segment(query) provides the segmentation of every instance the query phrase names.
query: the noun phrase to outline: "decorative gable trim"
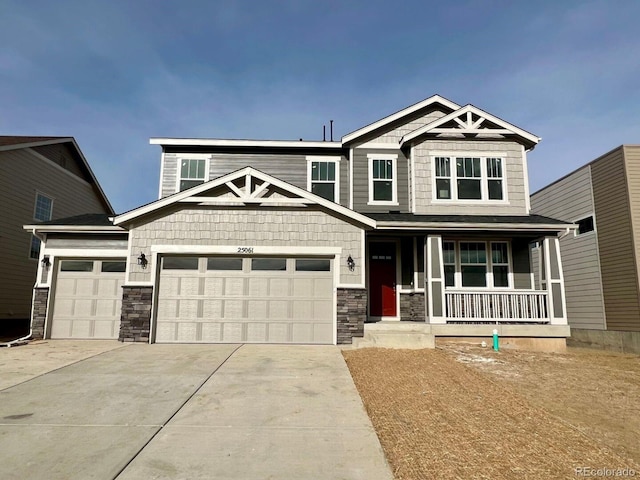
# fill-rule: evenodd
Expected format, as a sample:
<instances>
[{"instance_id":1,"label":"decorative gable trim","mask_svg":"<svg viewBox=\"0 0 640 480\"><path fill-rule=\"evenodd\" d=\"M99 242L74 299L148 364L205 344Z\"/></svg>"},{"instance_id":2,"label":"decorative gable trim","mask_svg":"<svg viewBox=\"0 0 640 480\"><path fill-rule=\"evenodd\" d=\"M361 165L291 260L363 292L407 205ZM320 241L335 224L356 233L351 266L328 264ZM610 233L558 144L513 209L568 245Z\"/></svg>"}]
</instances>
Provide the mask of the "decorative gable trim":
<instances>
[{"instance_id":1,"label":"decorative gable trim","mask_svg":"<svg viewBox=\"0 0 640 480\"><path fill-rule=\"evenodd\" d=\"M218 206L243 205L270 205L303 207L307 205L319 205L338 214L375 229L376 224L375 220L295 186L250 167L242 169L130 211L118 216L114 220L114 225L119 225L172 205L183 203Z\"/></svg>"},{"instance_id":2,"label":"decorative gable trim","mask_svg":"<svg viewBox=\"0 0 640 480\"><path fill-rule=\"evenodd\" d=\"M480 134L497 134L507 136L518 136L529 148L533 148L541 139L534 135L470 104L469 104L404 136L400 141L400 146L411 145L413 141L426 134L459 134L474 137Z\"/></svg>"},{"instance_id":3,"label":"decorative gable trim","mask_svg":"<svg viewBox=\"0 0 640 480\"><path fill-rule=\"evenodd\" d=\"M437 103L453 110L458 110L461 106L445 98L438 95L434 95L422 101L386 117L364 127L348 134L342 137L342 143L345 144L353 141L375 130L391 123L403 117L411 114L421 109Z\"/></svg>"}]
</instances>

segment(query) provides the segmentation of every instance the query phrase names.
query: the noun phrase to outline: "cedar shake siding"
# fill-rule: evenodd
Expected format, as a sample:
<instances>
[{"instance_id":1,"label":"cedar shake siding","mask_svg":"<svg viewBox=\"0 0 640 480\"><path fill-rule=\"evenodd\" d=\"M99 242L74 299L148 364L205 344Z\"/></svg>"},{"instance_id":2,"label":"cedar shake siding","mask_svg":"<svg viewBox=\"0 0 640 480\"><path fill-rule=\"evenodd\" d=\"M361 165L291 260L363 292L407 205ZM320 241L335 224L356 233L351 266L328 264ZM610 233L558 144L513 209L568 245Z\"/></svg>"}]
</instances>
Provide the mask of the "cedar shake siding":
<instances>
[{"instance_id":1,"label":"cedar shake siding","mask_svg":"<svg viewBox=\"0 0 640 480\"><path fill-rule=\"evenodd\" d=\"M566 293L567 312L570 325L575 328L606 329L603 293L600 271L600 260L598 246L598 238L595 231L581 235L567 234L560 241ZM587 165L546 188L534 194L531 199L532 212L572 222L594 214L594 203L591 185L591 166ZM602 221L598 216L595 227L598 231ZM533 266L537 267L537 256Z\"/></svg>"},{"instance_id":2,"label":"cedar shake siding","mask_svg":"<svg viewBox=\"0 0 640 480\"><path fill-rule=\"evenodd\" d=\"M516 142L493 140L474 141L452 139L454 140L427 140L413 147L413 159L412 164L414 168L415 188L413 193L415 197L416 214L467 214L490 215L528 215L527 206L525 177L522 146ZM434 152L438 154L448 154L455 156L457 152L464 153L472 152L503 154L503 175L506 182L505 202L482 202L466 201L462 202L434 200L433 186L433 177L434 167L432 163Z\"/></svg>"},{"instance_id":3,"label":"cedar shake siding","mask_svg":"<svg viewBox=\"0 0 640 480\"><path fill-rule=\"evenodd\" d=\"M38 260L29 258L31 234L21 228L26 224L33 224L36 193L40 193L52 199L52 219L67 217L85 213L111 213L95 190L94 186L81 178L71 170L34 154L27 148L0 151L0 262L2 266L0 273L0 319L29 319Z\"/></svg>"},{"instance_id":4,"label":"cedar shake siding","mask_svg":"<svg viewBox=\"0 0 640 480\"><path fill-rule=\"evenodd\" d=\"M361 284L361 278L364 261L362 257L362 229L322 211L307 209L303 211L262 207L258 208L221 208L216 210L191 208L172 212L148 220L142 224L136 221L137 226L130 229L130 242L132 246L130 262L130 282L150 282L154 266L150 264L146 270L141 270L137 263L137 258L141 252L149 253L152 245L235 246L279 246L283 247L308 246L329 246L342 248L339 282L343 284ZM349 270L345 260L350 254L356 265L353 271Z\"/></svg>"},{"instance_id":5,"label":"cedar shake siding","mask_svg":"<svg viewBox=\"0 0 640 480\"><path fill-rule=\"evenodd\" d=\"M607 154L591 164L596 223L607 326L608 330L640 331L640 308L638 296L638 284L636 252L629 201L630 191L627 181L623 149L619 148ZM634 172L628 180L634 179Z\"/></svg>"}]
</instances>

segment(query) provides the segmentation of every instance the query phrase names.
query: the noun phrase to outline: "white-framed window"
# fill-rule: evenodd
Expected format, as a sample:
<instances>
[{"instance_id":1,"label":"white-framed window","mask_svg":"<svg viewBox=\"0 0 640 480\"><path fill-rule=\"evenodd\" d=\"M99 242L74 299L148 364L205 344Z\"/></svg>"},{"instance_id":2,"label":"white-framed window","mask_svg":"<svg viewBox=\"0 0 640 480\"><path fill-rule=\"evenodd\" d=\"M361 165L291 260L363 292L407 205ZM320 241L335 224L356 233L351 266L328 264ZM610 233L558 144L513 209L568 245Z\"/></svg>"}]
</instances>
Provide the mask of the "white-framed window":
<instances>
[{"instance_id":1,"label":"white-framed window","mask_svg":"<svg viewBox=\"0 0 640 480\"><path fill-rule=\"evenodd\" d=\"M52 211L53 199L37 191L35 199L33 219L36 221L41 222L50 221L52 217ZM32 235L30 245L29 257L33 259L38 259L40 254L41 242L38 238Z\"/></svg>"},{"instance_id":2,"label":"white-framed window","mask_svg":"<svg viewBox=\"0 0 640 480\"><path fill-rule=\"evenodd\" d=\"M307 190L313 193L333 202L339 203L339 165L340 157L307 156Z\"/></svg>"},{"instance_id":3,"label":"white-framed window","mask_svg":"<svg viewBox=\"0 0 640 480\"><path fill-rule=\"evenodd\" d=\"M433 178L434 200L466 202L476 202L481 201L493 202L506 200L506 194L504 172L504 155L498 156L476 155L443 155L432 156L433 170Z\"/></svg>"},{"instance_id":4,"label":"white-framed window","mask_svg":"<svg viewBox=\"0 0 640 480\"><path fill-rule=\"evenodd\" d=\"M443 241L443 259L445 278L445 286L452 288L509 288L512 283L509 242L505 241Z\"/></svg>"},{"instance_id":5,"label":"white-framed window","mask_svg":"<svg viewBox=\"0 0 640 480\"><path fill-rule=\"evenodd\" d=\"M397 154L367 154L369 166L369 204L397 205Z\"/></svg>"},{"instance_id":6,"label":"white-framed window","mask_svg":"<svg viewBox=\"0 0 640 480\"><path fill-rule=\"evenodd\" d=\"M203 183L206 181L207 169L207 159L184 158L179 160L179 182L178 180L179 191L182 191Z\"/></svg>"}]
</instances>

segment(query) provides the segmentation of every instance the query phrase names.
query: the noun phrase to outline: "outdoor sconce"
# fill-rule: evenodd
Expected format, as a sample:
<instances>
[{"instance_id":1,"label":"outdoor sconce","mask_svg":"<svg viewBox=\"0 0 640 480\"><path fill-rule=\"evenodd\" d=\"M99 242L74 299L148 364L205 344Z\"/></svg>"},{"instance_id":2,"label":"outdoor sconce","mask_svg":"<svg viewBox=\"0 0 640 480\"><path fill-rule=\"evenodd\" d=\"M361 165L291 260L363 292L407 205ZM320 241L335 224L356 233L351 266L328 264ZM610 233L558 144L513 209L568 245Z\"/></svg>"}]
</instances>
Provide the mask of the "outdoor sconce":
<instances>
[{"instance_id":1,"label":"outdoor sconce","mask_svg":"<svg viewBox=\"0 0 640 480\"><path fill-rule=\"evenodd\" d=\"M350 271L354 271L355 267L355 262L351 255L349 255L347 259L347 265Z\"/></svg>"},{"instance_id":2,"label":"outdoor sconce","mask_svg":"<svg viewBox=\"0 0 640 480\"><path fill-rule=\"evenodd\" d=\"M144 253L141 252L139 257L137 259L137 264L141 266L143 268L141 269L146 269L148 262Z\"/></svg>"},{"instance_id":3,"label":"outdoor sconce","mask_svg":"<svg viewBox=\"0 0 640 480\"><path fill-rule=\"evenodd\" d=\"M47 255L45 255L41 261L42 266L46 269L47 269L51 266L50 257Z\"/></svg>"}]
</instances>

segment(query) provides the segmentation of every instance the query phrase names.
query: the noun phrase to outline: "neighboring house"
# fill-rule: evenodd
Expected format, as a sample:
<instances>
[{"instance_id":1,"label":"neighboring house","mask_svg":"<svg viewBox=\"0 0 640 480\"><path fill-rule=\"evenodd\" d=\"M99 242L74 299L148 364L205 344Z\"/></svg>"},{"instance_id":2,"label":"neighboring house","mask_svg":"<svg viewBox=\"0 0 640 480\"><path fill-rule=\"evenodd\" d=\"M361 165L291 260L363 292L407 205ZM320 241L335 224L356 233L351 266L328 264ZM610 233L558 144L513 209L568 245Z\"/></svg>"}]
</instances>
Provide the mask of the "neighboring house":
<instances>
[{"instance_id":1,"label":"neighboring house","mask_svg":"<svg viewBox=\"0 0 640 480\"><path fill-rule=\"evenodd\" d=\"M531 198L532 210L537 213L563 219L578 225L578 229L560 240L563 256L568 320L572 330L572 342L604 346L618 350L640 353L640 145L622 145L533 194Z\"/></svg>"},{"instance_id":2,"label":"neighboring house","mask_svg":"<svg viewBox=\"0 0 640 480\"><path fill-rule=\"evenodd\" d=\"M117 216L112 224L106 219L72 219L33 226L47 241L45 253L51 267L41 269L35 295L34 331L47 337L103 337L146 342L238 342L323 344L350 343L365 330L389 329L418 337L487 337L496 327L506 339L562 347L568 334L558 236L573 226L565 222L530 214L526 153L537 145L539 138L472 105L461 106L436 95L342 137L341 142L154 138L151 143L162 147L159 200ZM540 242L545 250L546 282L534 286L530 250L532 242ZM92 230L93 247L74 238L78 232ZM74 286L89 280L94 287L81 292Z\"/></svg>"},{"instance_id":3,"label":"neighboring house","mask_svg":"<svg viewBox=\"0 0 640 480\"><path fill-rule=\"evenodd\" d=\"M109 214L114 213L81 151L72 137L46 137L0 136L0 276L0 331L7 332L23 328L28 331L33 289L40 258L40 239L23 229L23 224L49 220L89 212Z\"/></svg>"}]
</instances>

